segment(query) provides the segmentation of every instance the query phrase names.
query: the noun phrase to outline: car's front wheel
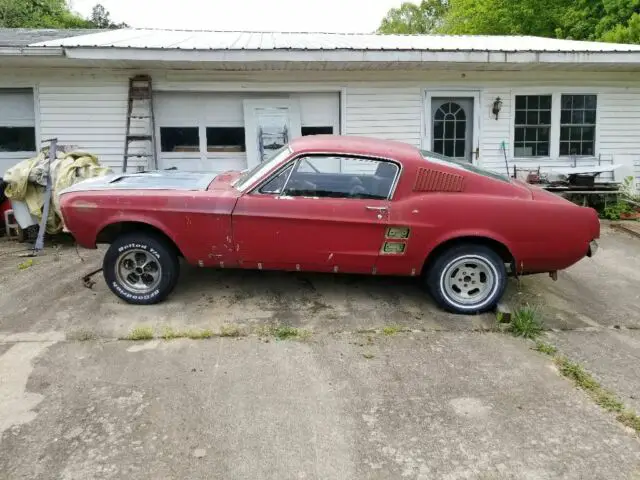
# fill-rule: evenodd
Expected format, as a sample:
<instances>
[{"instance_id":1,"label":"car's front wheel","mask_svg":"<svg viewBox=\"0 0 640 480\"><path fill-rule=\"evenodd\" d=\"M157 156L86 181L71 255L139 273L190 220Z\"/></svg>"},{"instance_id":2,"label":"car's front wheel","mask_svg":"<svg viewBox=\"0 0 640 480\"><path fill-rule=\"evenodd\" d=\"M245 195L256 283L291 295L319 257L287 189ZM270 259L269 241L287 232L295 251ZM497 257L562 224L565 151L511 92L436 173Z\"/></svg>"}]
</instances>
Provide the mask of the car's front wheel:
<instances>
[{"instance_id":1,"label":"car's front wheel","mask_svg":"<svg viewBox=\"0 0 640 480\"><path fill-rule=\"evenodd\" d=\"M440 306L448 311L461 314L473 314L480 313L493 309L499 301L504 293L507 283L507 273L503 259L493 250L483 245L468 244L455 246L445 251L434 260L427 273L426 280L428 288L433 298Z\"/></svg>"},{"instance_id":2,"label":"car's front wheel","mask_svg":"<svg viewBox=\"0 0 640 480\"><path fill-rule=\"evenodd\" d=\"M146 305L160 302L168 296L175 287L179 274L179 262L175 249L163 239L155 235L144 233L129 233L116 238L107 251L103 261L103 274L107 284L114 294L129 303Z\"/></svg>"}]
</instances>

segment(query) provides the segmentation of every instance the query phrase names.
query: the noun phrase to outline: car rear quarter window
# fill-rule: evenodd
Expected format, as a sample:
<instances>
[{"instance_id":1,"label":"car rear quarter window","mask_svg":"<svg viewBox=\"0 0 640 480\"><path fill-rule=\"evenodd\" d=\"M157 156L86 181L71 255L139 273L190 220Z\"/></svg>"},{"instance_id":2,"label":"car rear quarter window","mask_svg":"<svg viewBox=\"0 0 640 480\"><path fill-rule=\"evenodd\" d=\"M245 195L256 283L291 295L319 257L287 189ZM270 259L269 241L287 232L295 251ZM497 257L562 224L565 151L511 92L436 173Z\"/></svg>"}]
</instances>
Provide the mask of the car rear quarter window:
<instances>
[{"instance_id":1,"label":"car rear quarter window","mask_svg":"<svg viewBox=\"0 0 640 480\"><path fill-rule=\"evenodd\" d=\"M471 164L471 163L463 161L458 161L438 154L433 152L422 150L421 153L423 157L427 161L438 164L445 165L455 168L468 171L487 177L509 183L511 183L511 179L508 177L489 170Z\"/></svg>"}]
</instances>

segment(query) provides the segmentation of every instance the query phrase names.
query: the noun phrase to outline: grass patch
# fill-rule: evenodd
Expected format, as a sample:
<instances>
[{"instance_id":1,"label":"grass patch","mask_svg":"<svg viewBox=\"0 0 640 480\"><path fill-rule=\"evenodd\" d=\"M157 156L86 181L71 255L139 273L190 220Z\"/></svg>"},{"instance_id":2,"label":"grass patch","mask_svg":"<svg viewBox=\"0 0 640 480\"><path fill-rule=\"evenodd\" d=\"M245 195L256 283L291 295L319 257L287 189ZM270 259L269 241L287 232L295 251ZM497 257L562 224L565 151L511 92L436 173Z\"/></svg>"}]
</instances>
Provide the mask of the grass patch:
<instances>
[{"instance_id":1,"label":"grass patch","mask_svg":"<svg viewBox=\"0 0 640 480\"><path fill-rule=\"evenodd\" d=\"M543 324L540 318L540 313L536 308L526 305L514 311L511 322L508 329L514 336L533 339L539 336L543 330Z\"/></svg>"},{"instance_id":2,"label":"grass patch","mask_svg":"<svg viewBox=\"0 0 640 480\"><path fill-rule=\"evenodd\" d=\"M224 325L221 327L219 335L222 337L238 337L243 335L243 333L239 327L235 325L231 324L227 325Z\"/></svg>"},{"instance_id":3,"label":"grass patch","mask_svg":"<svg viewBox=\"0 0 640 480\"><path fill-rule=\"evenodd\" d=\"M557 348L553 345L541 341L537 341L534 350L552 356L556 354L557 352Z\"/></svg>"},{"instance_id":4,"label":"grass patch","mask_svg":"<svg viewBox=\"0 0 640 480\"><path fill-rule=\"evenodd\" d=\"M154 333L152 327L145 326L141 327L137 327L133 329L125 339L135 341L145 340L149 340L154 338Z\"/></svg>"},{"instance_id":5,"label":"grass patch","mask_svg":"<svg viewBox=\"0 0 640 480\"><path fill-rule=\"evenodd\" d=\"M399 325L389 325L384 327L383 326L382 332L384 335L391 336L395 335L403 330L402 329Z\"/></svg>"}]
</instances>

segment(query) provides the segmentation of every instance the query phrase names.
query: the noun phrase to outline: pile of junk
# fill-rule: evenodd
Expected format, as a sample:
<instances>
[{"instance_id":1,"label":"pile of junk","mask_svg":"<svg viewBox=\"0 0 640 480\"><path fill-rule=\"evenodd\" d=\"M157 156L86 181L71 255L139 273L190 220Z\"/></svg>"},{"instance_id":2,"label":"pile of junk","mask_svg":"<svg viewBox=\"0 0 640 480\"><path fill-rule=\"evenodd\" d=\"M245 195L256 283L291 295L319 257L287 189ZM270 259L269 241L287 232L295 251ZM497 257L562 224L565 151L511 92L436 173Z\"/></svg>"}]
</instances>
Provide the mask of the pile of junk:
<instances>
[{"instance_id":1,"label":"pile of junk","mask_svg":"<svg viewBox=\"0 0 640 480\"><path fill-rule=\"evenodd\" d=\"M8 169L0 180L0 219L7 238L25 242L36 242L37 238L41 241L45 234L54 235L63 232L63 223L58 200L60 191L86 179L112 173L112 169L100 165L97 156L80 150L77 146L58 145L53 141L49 146L43 148L35 157L21 161Z\"/></svg>"}]
</instances>

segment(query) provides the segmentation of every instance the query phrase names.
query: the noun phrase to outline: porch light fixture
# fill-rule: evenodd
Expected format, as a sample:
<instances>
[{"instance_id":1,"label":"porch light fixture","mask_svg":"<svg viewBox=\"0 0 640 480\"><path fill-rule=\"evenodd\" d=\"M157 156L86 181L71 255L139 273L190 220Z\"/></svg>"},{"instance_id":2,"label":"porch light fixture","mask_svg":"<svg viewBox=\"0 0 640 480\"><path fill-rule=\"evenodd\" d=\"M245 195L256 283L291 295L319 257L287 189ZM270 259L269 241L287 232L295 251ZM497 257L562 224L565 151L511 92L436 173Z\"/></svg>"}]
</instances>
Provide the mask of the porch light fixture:
<instances>
[{"instance_id":1,"label":"porch light fixture","mask_svg":"<svg viewBox=\"0 0 640 480\"><path fill-rule=\"evenodd\" d=\"M502 100L498 96L493 103L492 109L492 113L495 115L495 119L498 120L499 113L501 109L502 105Z\"/></svg>"}]
</instances>

